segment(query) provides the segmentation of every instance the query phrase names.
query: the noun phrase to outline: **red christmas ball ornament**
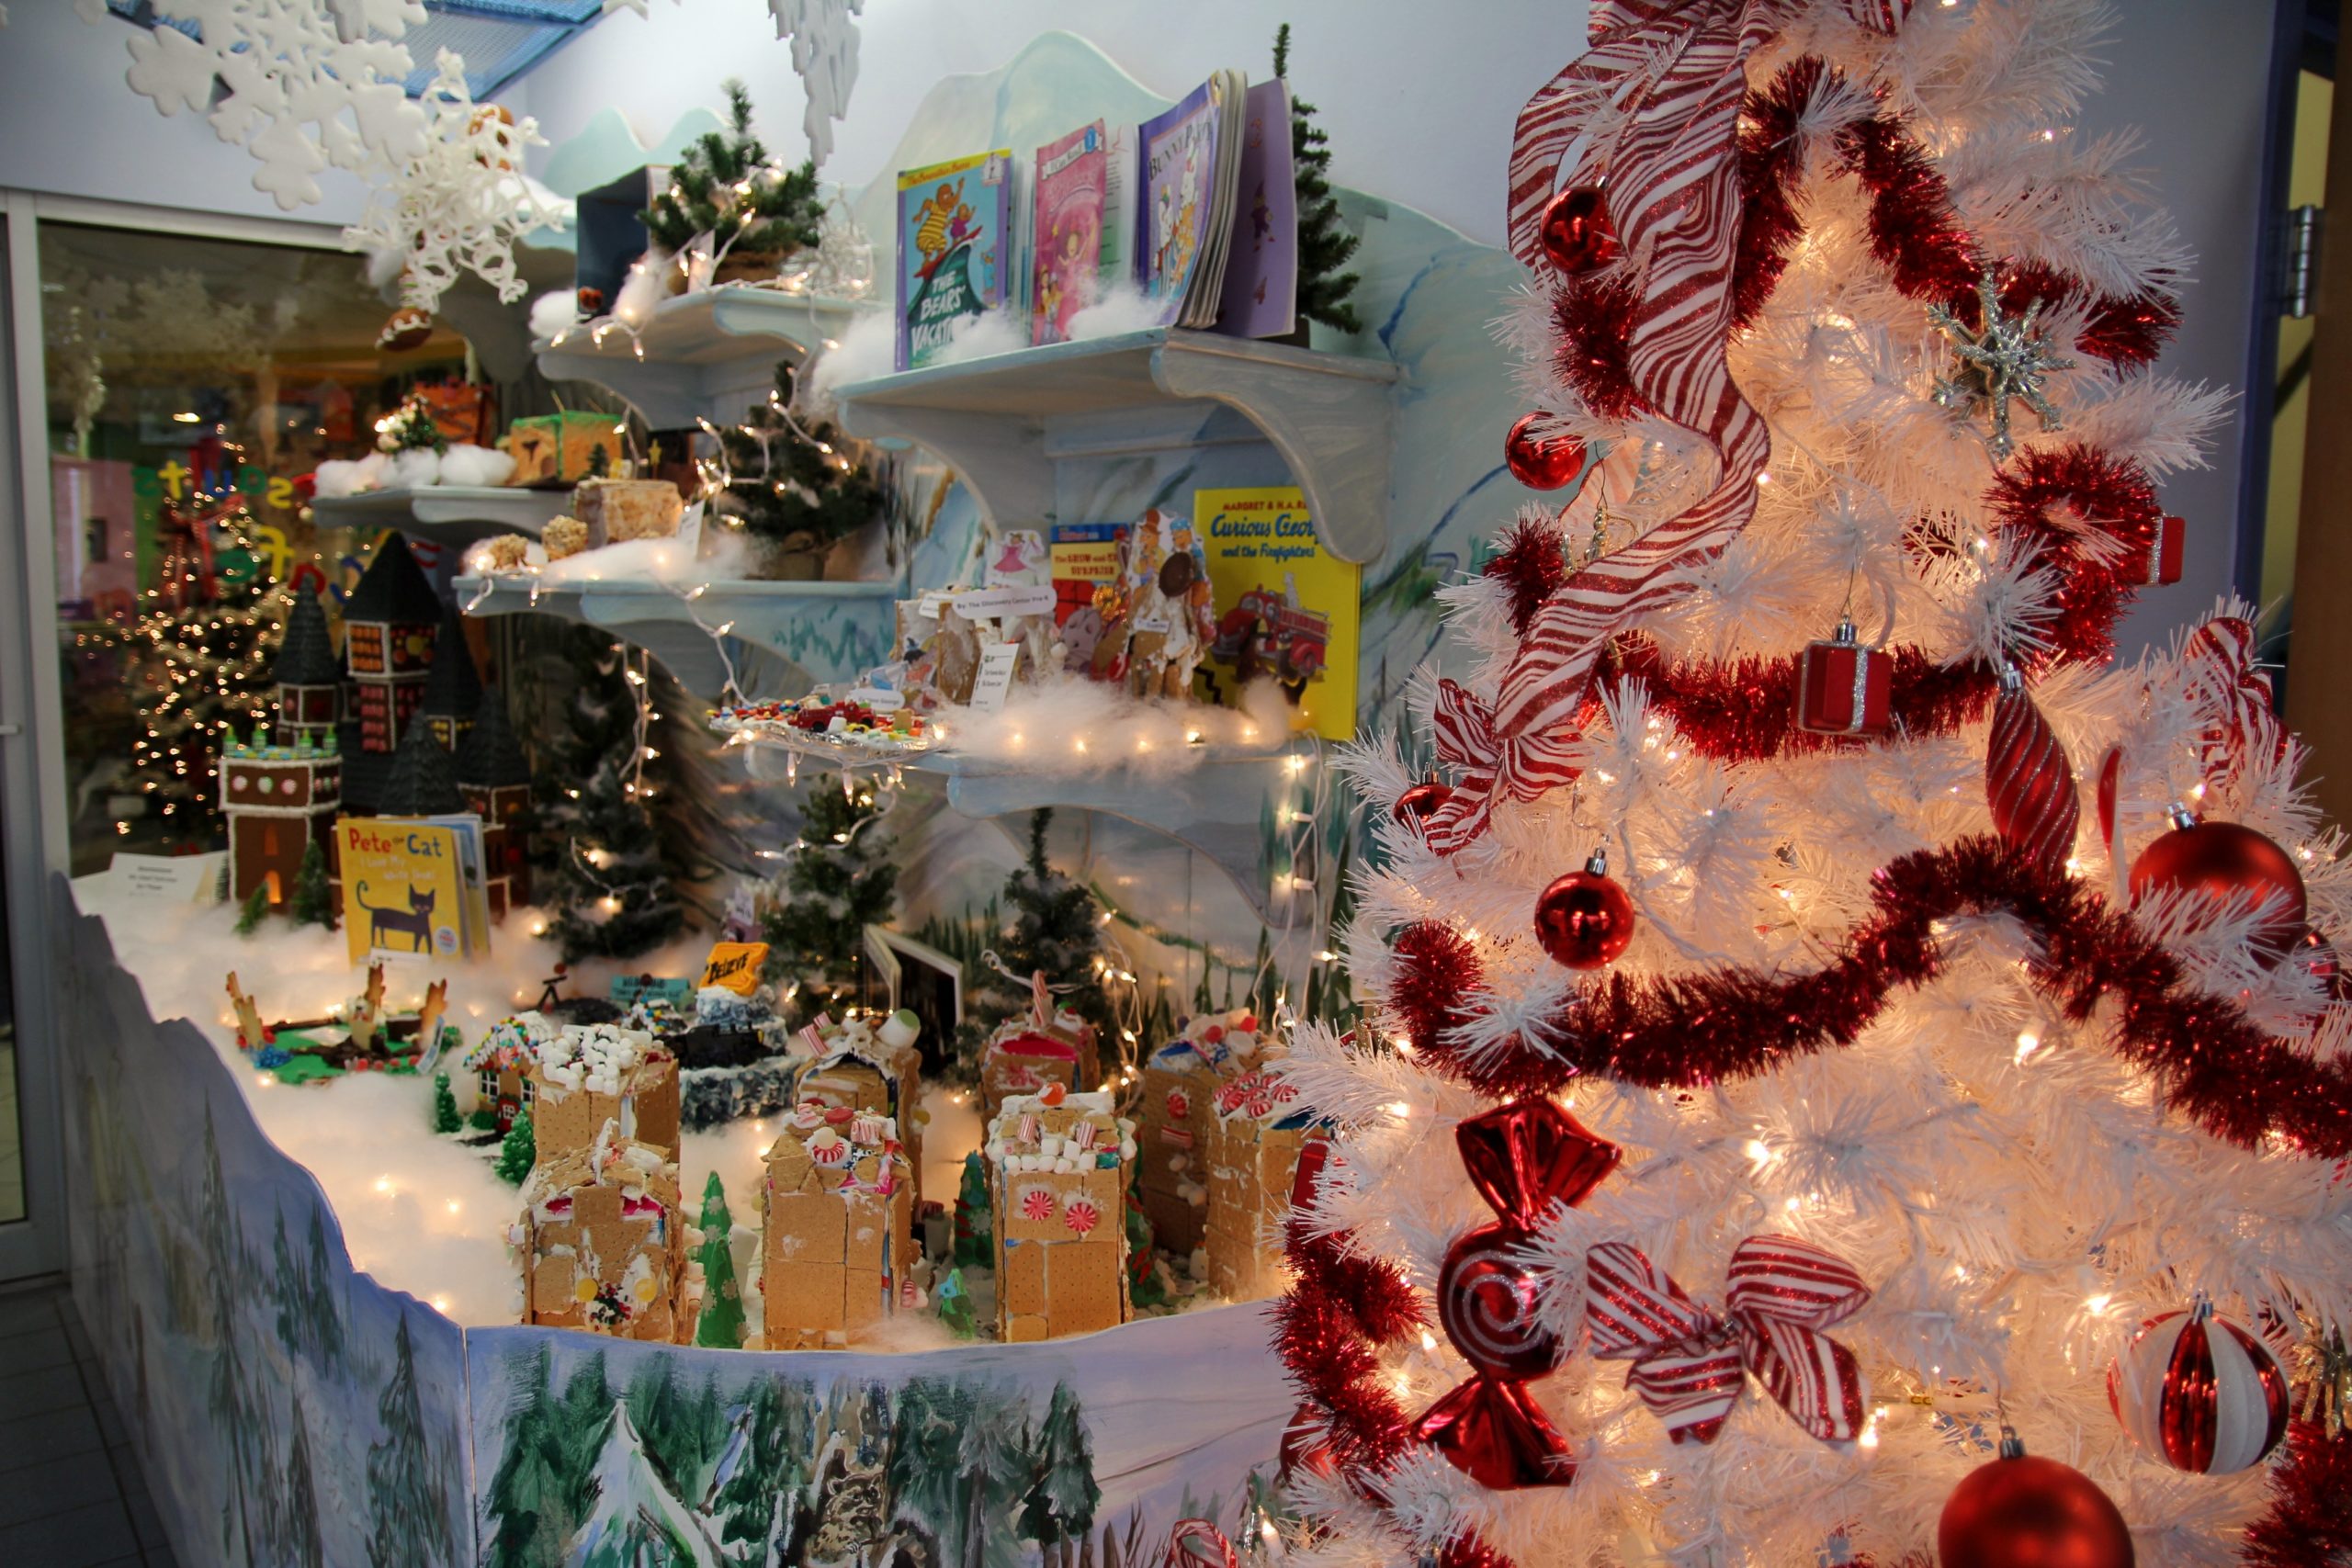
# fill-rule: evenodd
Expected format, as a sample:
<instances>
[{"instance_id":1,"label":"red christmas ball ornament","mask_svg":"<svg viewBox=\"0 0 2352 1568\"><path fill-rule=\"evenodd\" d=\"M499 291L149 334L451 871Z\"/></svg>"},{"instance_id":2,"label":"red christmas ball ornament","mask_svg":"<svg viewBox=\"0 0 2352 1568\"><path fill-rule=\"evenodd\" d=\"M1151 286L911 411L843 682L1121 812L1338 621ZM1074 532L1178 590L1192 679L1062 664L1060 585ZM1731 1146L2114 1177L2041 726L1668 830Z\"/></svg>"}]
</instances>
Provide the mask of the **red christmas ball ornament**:
<instances>
[{"instance_id":1,"label":"red christmas ball ornament","mask_svg":"<svg viewBox=\"0 0 2352 1568\"><path fill-rule=\"evenodd\" d=\"M2315 931L2308 931L2295 950L2295 959L2319 984L2329 1001L2345 1000L2345 984L2340 956L2331 942Z\"/></svg>"},{"instance_id":2,"label":"red christmas ball ornament","mask_svg":"<svg viewBox=\"0 0 2352 1568\"><path fill-rule=\"evenodd\" d=\"M1636 915L1629 893L1607 874L1606 852L1596 848L1583 870L1559 877L1540 895L1534 913L1535 935L1547 954L1563 966L1580 970L1600 967L1619 958L1633 938Z\"/></svg>"},{"instance_id":3,"label":"red christmas ball ornament","mask_svg":"<svg viewBox=\"0 0 2352 1568\"><path fill-rule=\"evenodd\" d=\"M2306 897L2301 876L2291 856L2267 837L2236 823L2200 821L2179 804L2171 808L2174 829L2151 843L2132 863L2128 881L2133 904L2166 892L2194 894L2218 904L2259 907L2263 917L2251 943L2265 967L2276 966L2305 933Z\"/></svg>"},{"instance_id":4,"label":"red christmas ball ornament","mask_svg":"<svg viewBox=\"0 0 2352 1568\"><path fill-rule=\"evenodd\" d=\"M1431 816L1450 801L1453 794L1452 787L1432 779L1408 786L1399 795L1392 807L1392 818L1401 824L1409 823L1419 829Z\"/></svg>"},{"instance_id":5,"label":"red christmas ball ornament","mask_svg":"<svg viewBox=\"0 0 2352 1568\"><path fill-rule=\"evenodd\" d=\"M1334 1473L1339 1466L1327 1438L1325 1423L1308 1404L1301 1403L1283 1430L1279 1448L1279 1474L1283 1480L1302 1472L1326 1477Z\"/></svg>"},{"instance_id":6,"label":"red christmas ball ornament","mask_svg":"<svg viewBox=\"0 0 2352 1568\"><path fill-rule=\"evenodd\" d=\"M1577 186L1561 191L1548 203L1541 222L1540 242L1548 259L1562 272L1575 276L1614 262L1622 249L1601 189L1597 186Z\"/></svg>"},{"instance_id":7,"label":"red christmas ball ornament","mask_svg":"<svg viewBox=\"0 0 2352 1568\"><path fill-rule=\"evenodd\" d=\"M2286 1434L2290 1410L2289 1381L2277 1358L2259 1338L2234 1322L2213 1315L2210 1303L2200 1300L2192 1310L2165 1314L2148 1321L2110 1364L2107 1383L2110 1405L2120 1424L2142 1449L2176 1469L2197 1473L2231 1474L2258 1463L2276 1449Z\"/></svg>"},{"instance_id":8,"label":"red christmas ball ornament","mask_svg":"<svg viewBox=\"0 0 2352 1568\"><path fill-rule=\"evenodd\" d=\"M1582 472L1588 455L1586 444L1574 436L1540 437L1533 433L1533 426L1551 416L1542 411L1522 416L1511 428L1506 442L1505 463L1512 476L1532 490L1550 491L1566 487Z\"/></svg>"},{"instance_id":9,"label":"red christmas ball ornament","mask_svg":"<svg viewBox=\"0 0 2352 1568\"><path fill-rule=\"evenodd\" d=\"M1937 1529L1939 1568L2134 1568L2135 1555L2127 1524L2110 1499L2083 1473L2053 1461L2028 1456L2014 1433L2004 1427L1999 1457L1965 1476L1947 1501Z\"/></svg>"}]
</instances>

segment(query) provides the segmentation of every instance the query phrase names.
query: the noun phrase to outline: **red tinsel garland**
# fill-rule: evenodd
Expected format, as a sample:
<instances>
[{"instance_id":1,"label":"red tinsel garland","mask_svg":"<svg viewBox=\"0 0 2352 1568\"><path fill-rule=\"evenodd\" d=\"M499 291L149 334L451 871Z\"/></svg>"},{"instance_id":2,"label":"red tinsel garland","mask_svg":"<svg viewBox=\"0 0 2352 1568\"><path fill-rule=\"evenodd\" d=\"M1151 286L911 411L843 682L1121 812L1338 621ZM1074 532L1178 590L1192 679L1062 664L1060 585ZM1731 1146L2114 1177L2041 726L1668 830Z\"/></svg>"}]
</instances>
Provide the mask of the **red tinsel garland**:
<instances>
[{"instance_id":1,"label":"red tinsel garland","mask_svg":"<svg viewBox=\"0 0 2352 1568\"><path fill-rule=\"evenodd\" d=\"M2318 1422L2296 1422L2290 1429L2288 1458L2271 1472L2269 1509L2248 1529L2239 1558L2251 1568L2308 1568L2352 1562L2352 1430L2331 1437Z\"/></svg>"},{"instance_id":2,"label":"red tinsel garland","mask_svg":"<svg viewBox=\"0 0 2352 1568\"><path fill-rule=\"evenodd\" d=\"M1303 1395L1326 1417L1326 1440L1332 1459L1350 1477L1370 1477L1386 1470L1411 1442L1408 1415L1381 1376L1377 1349L1420 1327L1426 1319L1420 1298L1395 1263L1350 1252L1347 1235L1316 1235L1295 1213L1285 1224L1284 1252L1295 1276L1290 1291L1273 1305L1273 1343Z\"/></svg>"},{"instance_id":3,"label":"red tinsel garland","mask_svg":"<svg viewBox=\"0 0 2352 1568\"><path fill-rule=\"evenodd\" d=\"M1733 967L1639 980L1621 973L1579 991L1544 1028L1546 1044L1470 1057L1442 1021L1476 1005L1476 959L1465 942L1440 940L1428 924L1408 928L1397 941L1399 980L1387 1002L1423 1059L1498 1100L1556 1091L1579 1076L1595 1075L1647 1088L1689 1088L1754 1076L1814 1051L1850 1044L1885 1008L1895 989L1926 984L1943 970L1934 924L1959 916L2006 910L2042 940L2028 971L2034 987L2078 1022L2109 998L2117 1006L2114 1050L2154 1077L2166 1104L2222 1140L2249 1148L2274 1134L2305 1155L2336 1159L2352 1156L2352 1066L2315 1059L2296 1044L2264 1034L2234 1003L2187 987L2177 962L2077 878L2029 866L1997 839L1980 837L1898 859L1875 874L1871 915L1853 930L1826 968L1794 976Z\"/></svg>"}]
</instances>

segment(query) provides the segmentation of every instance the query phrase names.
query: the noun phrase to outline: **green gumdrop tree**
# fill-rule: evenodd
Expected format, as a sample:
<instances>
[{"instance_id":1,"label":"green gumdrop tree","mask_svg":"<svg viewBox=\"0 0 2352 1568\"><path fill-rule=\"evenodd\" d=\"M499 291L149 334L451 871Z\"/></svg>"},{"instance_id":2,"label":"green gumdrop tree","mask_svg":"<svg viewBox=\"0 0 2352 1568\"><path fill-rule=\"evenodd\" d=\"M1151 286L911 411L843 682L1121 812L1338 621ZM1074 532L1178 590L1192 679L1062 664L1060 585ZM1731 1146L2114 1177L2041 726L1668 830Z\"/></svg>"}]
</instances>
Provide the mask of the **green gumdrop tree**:
<instances>
[{"instance_id":1,"label":"green gumdrop tree","mask_svg":"<svg viewBox=\"0 0 2352 1568\"><path fill-rule=\"evenodd\" d=\"M979 1265L993 1267L993 1239L990 1199L981 1155L972 1150L965 1160L955 1208L954 1260L959 1266Z\"/></svg>"},{"instance_id":2,"label":"green gumdrop tree","mask_svg":"<svg viewBox=\"0 0 2352 1568\"><path fill-rule=\"evenodd\" d=\"M971 981L960 1045L975 1066L987 1035L1005 1020L1028 1011L1032 1004L1031 976L1042 970L1058 1002L1092 1024L1106 1047L1117 1039L1110 1008L1096 974L1102 910L1090 888L1052 869L1045 847L1052 812L1042 808L1032 815L1029 854L1004 885L1003 904L1012 913L1009 926L999 933L994 948L1009 976L983 966Z\"/></svg>"},{"instance_id":3,"label":"green gumdrop tree","mask_svg":"<svg viewBox=\"0 0 2352 1568\"><path fill-rule=\"evenodd\" d=\"M812 784L802 802L802 829L778 881L782 898L765 908L763 931L771 947L767 974L784 987L798 986L786 1009L788 1022L797 1029L822 1010L840 1018L842 1006L856 1002L863 975L865 930L870 924L887 924L895 917L897 865L892 859L893 840L875 824L883 811L872 783L843 774L838 782L828 775Z\"/></svg>"},{"instance_id":4,"label":"green gumdrop tree","mask_svg":"<svg viewBox=\"0 0 2352 1568\"><path fill-rule=\"evenodd\" d=\"M858 530L880 513L884 497L859 457L864 449L826 422L791 411L795 385L791 367L780 362L775 368L775 394L768 402L751 411L743 423L719 431L729 479L715 502L718 512L739 521L748 534L791 549L817 549Z\"/></svg>"},{"instance_id":5,"label":"green gumdrop tree","mask_svg":"<svg viewBox=\"0 0 2352 1568\"><path fill-rule=\"evenodd\" d=\"M1165 1303L1169 1292L1156 1267L1155 1231L1142 1206L1140 1196L1141 1168L1139 1164L1125 1195L1125 1230L1129 1247L1129 1300L1136 1309L1154 1308Z\"/></svg>"},{"instance_id":6,"label":"green gumdrop tree","mask_svg":"<svg viewBox=\"0 0 2352 1568\"><path fill-rule=\"evenodd\" d=\"M327 875L324 851L315 839L306 846L288 902L288 917L297 924L318 924L333 930L338 917Z\"/></svg>"},{"instance_id":7,"label":"green gumdrop tree","mask_svg":"<svg viewBox=\"0 0 2352 1568\"><path fill-rule=\"evenodd\" d=\"M437 1134L454 1134L463 1130L463 1122L458 1111L448 1074L435 1074L432 1110L432 1129Z\"/></svg>"},{"instance_id":8,"label":"green gumdrop tree","mask_svg":"<svg viewBox=\"0 0 2352 1568\"><path fill-rule=\"evenodd\" d=\"M528 1108L524 1108L518 1111L501 1146L494 1168L496 1175L510 1185L519 1187L528 1178L536 1161L536 1143Z\"/></svg>"},{"instance_id":9,"label":"green gumdrop tree","mask_svg":"<svg viewBox=\"0 0 2352 1568\"><path fill-rule=\"evenodd\" d=\"M744 1315L729 1241L733 1225L719 1174L713 1170L707 1178L699 1224L704 1239L695 1254L703 1268L705 1290L695 1342L703 1347L741 1348L744 1335Z\"/></svg>"},{"instance_id":10,"label":"green gumdrop tree","mask_svg":"<svg viewBox=\"0 0 2352 1568\"><path fill-rule=\"evenodd\" d=\"M784 254L819 243L820 209L814 161L788 172L771 163L767 150L752 130L752 109L748 89L740 79L722 84L729 104L728 129L707 133L686 148L671 172L671 185L639 215L651 243L664 252L677 254L701 236L711 236L712 248L750 254Z\"/></svg>"},{"instance_id":11,"label":"green gumdrop tree","mask_svg":"<svg viewBox=\"0 0 2352 1568\"><path fill-rule=\"evenodd\" d=\"M1360 239L1345 231L1328 175L1330 155L1328 134L1313 124L1316 107L1294 96L1291 100L1293 152L1298 250L1296 296L1298 315L1345 333L1362 332L1363 323L1349 299L1360 279L1357 272L1341 270L1358 248ZM1286 22L1278 28L1273 52L1273 74L1286 80L1290 28Z\"/></svg>"},{"instance_id":12,"label":"green gumdrop tree","mask_svg":"<svg viewBox=\"0 0 2352 1568\"><path fill-rule=\"evenodd\" d=\"M637 671L623 649L592 631L567 645L574 678L570 698L547 740L545 759L537 772L537 818L551 848L542 876L535 878L534 896L555 911L548 931L568 963L589 957L633 958L678 935L684 918L645 793L639 752L646 741L638 721Z\"/></svg>"}]
</instances>

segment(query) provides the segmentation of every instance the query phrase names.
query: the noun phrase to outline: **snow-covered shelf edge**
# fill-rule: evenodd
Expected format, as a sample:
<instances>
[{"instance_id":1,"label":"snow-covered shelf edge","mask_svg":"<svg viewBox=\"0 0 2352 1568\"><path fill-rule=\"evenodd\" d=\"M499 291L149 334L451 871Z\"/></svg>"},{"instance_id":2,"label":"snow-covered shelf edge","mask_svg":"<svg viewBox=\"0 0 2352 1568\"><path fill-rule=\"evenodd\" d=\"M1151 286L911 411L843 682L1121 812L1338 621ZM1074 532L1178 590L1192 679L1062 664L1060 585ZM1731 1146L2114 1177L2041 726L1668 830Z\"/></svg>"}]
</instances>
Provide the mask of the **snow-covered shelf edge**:
<instances>
[{"instance_id":1,"label":"snow-covered shelf edge","mask_svg":"<svg viewBox=\"0 0 2352 1568\"><path fill-rule=\"evenodd\" d=\"M348 495L315 498L311 503L316 525L322 527L393 527L410 535L447 544L466 544L500 533L522 533L537 538L547 522L568 510L572 491L568 488L545 490L516 487L428 486L363 491Z\"/></svg>"},{"instance_id":2,"label":"snow-covered shelf edge","mask_svg":"<svg viewBox=\"0 0 2352 1568\"><path fill-rule=\"evenodd\" d=\"M849 383L837 389L841 424L851 435L910 440L935 453L970 486L986 518L1001 528L1052 515L1054 460L1166 446L1208 403L1232 409L1280 452L1303 492L1324 546L1341 559L1363 563L1379 558L1386 543L1397 367L1393 363L1164 327L1035 348Z\"/></svg>"},{"instance_id":3,"label":"snow-covered shelf edge","mask_svg":"<svg viewBox=\"0 0 2352 1568\"><path fill-rule=\"evenodd\" d=\"M468 615L486 617L525 613L545 614L600 626L652 654L692 694L716 704L731 681L747 694L781 697L800 695L816 683L849 681L889 659L895 637L896 604L910 592L902 580L847 581L726 581L703 584L641 580L567 580L550 583L530 574L462 575L452 585L457 601Z\"/></svg>"},{"instance_id":4,"label":"snow-covered shelf edge","mask_svg":"<svg viewBox=\"0 0 2352 1568\"><path fill-rule=\"evenodd\" d=\"M626 400L653 429L686 428L701 418L731 424L764 398L774 383L774 367L779 359L803 361L835 342L855 314L876 308L868 303L729 283L662 299L635 333L610 317L582 324L537 345L537 367L551 380L588 381Z\"/></svg>"}]
</instances>

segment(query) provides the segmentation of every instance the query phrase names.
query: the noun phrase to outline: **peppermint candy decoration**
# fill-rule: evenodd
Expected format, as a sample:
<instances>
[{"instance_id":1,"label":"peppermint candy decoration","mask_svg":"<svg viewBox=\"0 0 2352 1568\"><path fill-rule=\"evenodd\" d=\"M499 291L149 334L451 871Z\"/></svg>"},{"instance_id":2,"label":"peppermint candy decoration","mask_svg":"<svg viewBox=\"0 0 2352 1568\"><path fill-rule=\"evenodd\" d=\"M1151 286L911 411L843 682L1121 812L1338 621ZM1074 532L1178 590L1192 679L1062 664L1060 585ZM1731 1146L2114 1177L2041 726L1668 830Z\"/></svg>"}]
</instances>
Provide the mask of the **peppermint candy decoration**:
<instances>
[{"instance_id":1,"label":"peppermint candy decoration","mask_svg":"<svg viewBox=\"0 0 2352 1568\"><path fill-rule=\"evenodd\" d=\"M1065 1225L1078 1236L1083 1237L1093 1230L1100 1222L1100 1211L1092 1201L1080 1197L1073 1197L1065 1205L1063 1216Z\"/></svg>"},{"instance_id":2,"label":"peppermint candy decoration","mask_svg":"<svg viewBox=\"0 0 2352 1568\"><path fill-rule=\"evenodd\" d=\"M2003 840L2038 869L2055 874L2072 853L2079 820L2077 794L2069 761L2053 731L2024 689L2016 670L2005 671L1994 715L1985 767L1987 797L1995 828Z\"/></svg>"},{"instance_id":3,"label":"peppermint candy decoration","mask_svg":"<svg viewBox=\"0 0 2352 1568\"><path fill-rule=\"evenodd\" d=\"M1537 1311L1541 1292L1533 1270L1514 1250L1529 1237L1515 1226L1491 1223L1464 1234L1450 1248L1442 1265L1437 1303L1442 1325L1458 1351L1480 1371L1521 1379L1543 1377L1557 1366L1563 1355L1559 1337L1542 1323Z\"/></svg>"},{"instance_id":4,"label":"peppermint candy decoration","mask_svg":"<svg viewBox=\"0 0 2352 1568\"><path fill-rule=\"evenodd\" d=\"M2243 1471L2263 1461L2285 1435L2290 1411L2289 1382L2277 1358L2259 1338L2234 1322L2214 1315L2210 1303L2201 1301L2190 1311L2168 1313L2148 1321L2109 1366L2109 1400L2119 1422L2140 1447L2175 1469L2196 1473L2223 1474Z\"/></svg>"},{"instance_id":5,"label":"peppermint candy decoration","mask_svg":"<svg viewBox=\"0 0 2352 1568\"><path fill-rule=\"evenodd\" d=\"M1042 1223L1051 1218L1054 1212L1054 1201L1050 1192L1043 1187L1030 1189L1023 1194L1021 1203L1021 1211L1024 1218Z\"/></svg>"},{"instance_id":6,"label":"peppermint candy decoration","mask_svg":"<svg viewBox=\"0 0 2352 1568\"><path fill-rule=\"evenodd\" d=\"M1182 1089L1171 1089L1166 1095L1165 1103L1167 1113L1172 1120L1185 1120L1189 1118L1191 1106L1189 1093Z\"/></svg>"}]
</instances>

